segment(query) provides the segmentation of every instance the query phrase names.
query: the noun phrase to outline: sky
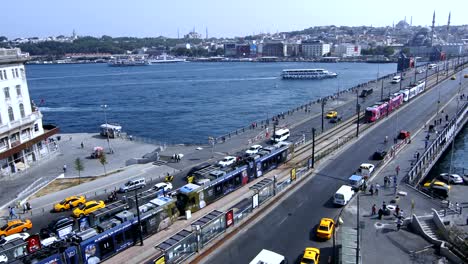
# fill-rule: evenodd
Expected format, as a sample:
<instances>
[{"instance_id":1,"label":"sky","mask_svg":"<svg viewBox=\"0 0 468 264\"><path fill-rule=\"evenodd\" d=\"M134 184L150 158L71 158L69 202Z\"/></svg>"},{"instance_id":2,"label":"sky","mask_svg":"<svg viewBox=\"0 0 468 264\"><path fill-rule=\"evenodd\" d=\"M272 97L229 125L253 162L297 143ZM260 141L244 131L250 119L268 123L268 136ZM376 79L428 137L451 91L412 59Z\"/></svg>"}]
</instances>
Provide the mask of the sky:
<instances>
[{"instance_id":1,"label":"sky","mask_svg":"<svg viewBox=\"0 0 468 264\"><path fill-rule=\"evenodd\" d=\"M229 37L250 35L256 33L272 33L305 29L314 26L330 25L363 26L390 26L406 17L408 24L412 15L413 25L430 26L433 14L436 10L436 25L446 25L449 12L451 11L451 25L468 24L468 0L449 0L445 1L427 0L394 0L390 1L368 0L329 0L325 1L309 0L238 0L231 1L221 0L132 0L80 0L76 1L58 0L15 0L13 1L2 1L0 8L0 34L9 38L26 37L40 37L64 35L71 35L74 29L79 36L99 36L106 35L113 36L152 37L163 36L176 38L179 30L180 37L194 29L205 37L207 28L209 37Z\"/></svg>"}]
</instances>

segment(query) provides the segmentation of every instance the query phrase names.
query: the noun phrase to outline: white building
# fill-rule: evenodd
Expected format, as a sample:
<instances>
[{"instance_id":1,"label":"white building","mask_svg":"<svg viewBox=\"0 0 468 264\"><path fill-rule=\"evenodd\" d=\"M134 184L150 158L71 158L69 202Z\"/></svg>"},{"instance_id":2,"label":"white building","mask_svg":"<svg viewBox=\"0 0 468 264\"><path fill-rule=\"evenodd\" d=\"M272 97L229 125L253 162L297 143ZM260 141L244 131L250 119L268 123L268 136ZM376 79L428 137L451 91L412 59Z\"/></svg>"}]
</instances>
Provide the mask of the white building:
<instances>
[{"instance_id":1,"label":"white building","mask_svg":"<svg viewBox=\"0 0 468 264\"><path fill-rule=\"evenodd\" d=\"M313 41L311 42L303 42L302 45L302 56L305 57L321 57L326 54L330 52L330 44L324 43L320 41Z\"/></svg>"},{"instance_id":2,"label":"white building","mask_svg":"<svg viewBox=\"0 0 468 264\"><path fill-rule=\"evenodd\" d=\"M361 54L361 46L348 43L344 43L346 44L338 44L335 48L334 55L336 56L343 57L347 57L360 56Z\"/></svg>"},{"instance_id":3,"label":"white building","mask_svg":"<svg viewBox=\"0 0 468 264\"><path fill-rule=\"evenodd\" d=\"M27 83L24 63L29 59L29 54L21 53L20 49L0 49L0 153L0 177L26 169L33 163L45 157L51 152L57 150L54 143L52 147L48 144L48 138L58 132L58 128L51 127L51 130L44 130L42 124L42 115L38 109L34 105L30 99Z\"/></svg>"}]
</instances>

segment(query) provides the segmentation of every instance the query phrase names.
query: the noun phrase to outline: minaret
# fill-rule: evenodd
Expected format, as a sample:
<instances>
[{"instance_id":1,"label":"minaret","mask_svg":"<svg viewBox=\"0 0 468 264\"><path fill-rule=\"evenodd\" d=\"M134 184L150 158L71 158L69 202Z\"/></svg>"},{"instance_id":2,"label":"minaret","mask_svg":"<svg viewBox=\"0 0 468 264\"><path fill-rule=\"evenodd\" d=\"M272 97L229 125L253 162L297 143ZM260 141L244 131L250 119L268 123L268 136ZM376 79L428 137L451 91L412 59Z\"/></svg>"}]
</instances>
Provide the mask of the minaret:
<instances>
[{"instance_id":1,"label":"minaret","mask_svg":"<svg viewBox=\"0 0 468 264\"><path fill-rule=\"evenodd\" d=\"M410 18L410 25L412 28L412 15Z\"/></svg>"},{"instance_id":2,"label":"minaret","mask_svg":"<svg viewBox=\"0 0 468 264\"><path fill-rule=\"evenodd\" d=\"M177 30L177 39L180 39L179 31L179 27Z\"/></svg>"},{"instance_id":3,"label":"minaret","mask_svg":"<svg viewBox=\"0 0 468 264\"><path fill-rule=\"evenodd\" d=\"M448 42L449 34L450 23L451 17L451 10L449 13L447 27L446 37L446 41Z\"/></svg>"},{"instance_id":4,"label":"minaret","mask_svg":"<svg viewBox=\"0 0 468 264\"><path fill-rule=\"evenodd\" d=\"M208 38L208 28L206 26L206 41Z\"/></svg>"},{"instance_id":5,"label":"minaret","mask_svg":"<svg viewBox=\"0 0 468 264\"><path fill-rule=\"evenodd\" d=\"M431 33L431 46L433 46L434 29L435 25L435 9L433 15L432 25L431 30L432 28Z\"/></svg>"}]
</instances>

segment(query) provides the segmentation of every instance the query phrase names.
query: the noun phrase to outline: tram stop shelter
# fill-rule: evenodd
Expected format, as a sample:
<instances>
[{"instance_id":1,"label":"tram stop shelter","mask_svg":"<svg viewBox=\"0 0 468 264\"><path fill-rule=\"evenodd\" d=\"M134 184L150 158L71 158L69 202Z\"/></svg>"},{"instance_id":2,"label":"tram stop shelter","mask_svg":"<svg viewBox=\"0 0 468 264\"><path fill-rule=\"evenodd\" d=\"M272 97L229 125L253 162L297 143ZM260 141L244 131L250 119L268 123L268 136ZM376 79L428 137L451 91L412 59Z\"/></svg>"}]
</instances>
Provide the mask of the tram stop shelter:
<instances>
[{"instance_id":1,"label":"tram stop shelter","mask_svg":"<svg viewBox=\"0 0 468 264\"><path fill-rule=\"evenodd\" d=\"M169 238L155 247L158 250L162 252L157 255L157 259L164 258L166 264L180 263L189 258L197 252L197 239L195 233L184 229L179 232L173 236Z\"/></svg>"},{"instance_id":2,"label":"tram stop shelter","mask_svg":"<svg viewBox=\"0 0 468 264\"><path fill-rule=\"evenodd\" d=\"M266 178L260 181L249 188L250 190L254 191L255 195L254 196L254 200L258 198L257 205L263 204L262 203L264 202L273 196L274 196L274 188L275 190L274 182L272 179Z\"/></svg>"}]
</instances>

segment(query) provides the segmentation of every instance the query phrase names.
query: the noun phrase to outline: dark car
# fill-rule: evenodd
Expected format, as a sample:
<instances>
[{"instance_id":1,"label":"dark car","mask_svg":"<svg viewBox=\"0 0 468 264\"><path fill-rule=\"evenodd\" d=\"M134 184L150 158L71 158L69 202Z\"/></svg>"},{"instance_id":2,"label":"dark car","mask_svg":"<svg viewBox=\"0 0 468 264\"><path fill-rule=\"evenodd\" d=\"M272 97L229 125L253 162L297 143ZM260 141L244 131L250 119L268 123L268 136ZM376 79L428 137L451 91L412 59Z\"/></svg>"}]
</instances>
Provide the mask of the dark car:
<instances>
[{"instance_id":1,"label":"dark car","mask_svg":"<svg viewBox=\"0 0 468 264\"><path fill-rule=\"evenodd\" d=\"M371 88L369 89L364 89L362 90L360 95L358 96L361 97L366 97L371 94L373 93L373 89Z\"/></svg>"},{"instance_id":2,"label":"dark car","mask_svg":"<svg viewBox=\"0 0 468 264\"><path fill-rule=\"evenodd\" d=\"M342 117L341 116L337 116L335 117L334 117L330 119L330 123L337 123L341 121L342 121Z\"/></svg>"},{"instance_id":3,"label":"dark car","mask_svg":"<svg viewBox=\"0 0 468 264\"><path fill-rule=\"evenodd\" d=\"M69 217L62 216L55 220L50 223L46 228L41 228L40 233L41 237L45 238L50 237L50 234L57 234L58 230L68 226L72 226L75 224L75 220Z\"/></svg>"},{"instance_id":4,"label":"dark car","mask_svg":"<svg viewBox=\"0 0 468 264\"><path fill-rule=\"evenodd\" d=\"M374 159L372 160L383 160L387 153L387 152L383 150L379 150L374 153L372 158Z\"/></svg>"}]
</instances>

